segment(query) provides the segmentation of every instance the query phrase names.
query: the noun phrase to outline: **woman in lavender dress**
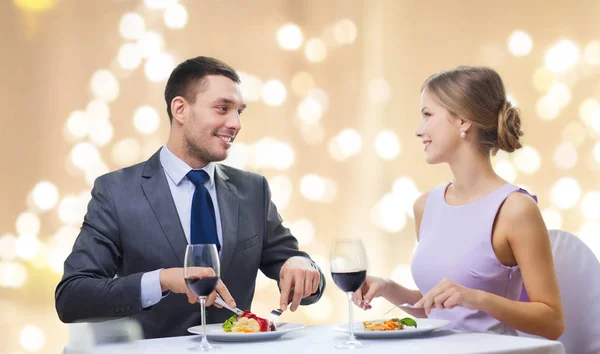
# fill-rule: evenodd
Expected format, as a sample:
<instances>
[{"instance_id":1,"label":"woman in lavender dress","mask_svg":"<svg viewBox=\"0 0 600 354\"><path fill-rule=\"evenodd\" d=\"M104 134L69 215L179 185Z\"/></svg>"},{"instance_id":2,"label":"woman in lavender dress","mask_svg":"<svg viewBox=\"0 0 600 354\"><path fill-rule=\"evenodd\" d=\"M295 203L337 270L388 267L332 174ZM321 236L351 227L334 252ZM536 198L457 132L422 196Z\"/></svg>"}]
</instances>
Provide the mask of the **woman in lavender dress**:
<instances>
[{"instance_id":1,"label":"woman in lavender dress","mask_svg":"<svg viewBox=\"0 0 600 354\"><path fill-rule=\"evenodd\" d=\"M515 335L517 330L556 340L563 332L564 318L558 285L554 269L549 236L534 196L498 176L492 168L491 155L500 150L511 152L521 147L520 138L522 134L520 112L507 100L503 81L494 70L482 67L461 67L435 74L426 80L421 91L421 122L415 134L423 141L427 164L448 163L453 175L453 181L439 186L418 198L413 207L419 243L412 262L412 273L419 290L410 290L390 280L369 275L362 288L355 293L354 302L363 309L370 309L369 302L376 297L383 297L394 304L413 303L422 308L411 312L415 316L450 320L454 329ZM530 302L518 302L523 284L529 297Z\"/></svg>"}]
</instances>

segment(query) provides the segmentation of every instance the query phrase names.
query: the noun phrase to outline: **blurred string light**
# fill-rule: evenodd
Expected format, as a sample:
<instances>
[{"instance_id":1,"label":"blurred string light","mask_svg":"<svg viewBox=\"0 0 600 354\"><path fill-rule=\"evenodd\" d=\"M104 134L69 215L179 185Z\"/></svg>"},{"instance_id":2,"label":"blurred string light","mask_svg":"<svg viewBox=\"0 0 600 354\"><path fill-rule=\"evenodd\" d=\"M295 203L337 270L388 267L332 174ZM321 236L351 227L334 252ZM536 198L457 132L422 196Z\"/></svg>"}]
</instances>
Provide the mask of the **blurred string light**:
<instances>
[{"instance_id":1,"label":"blurred string light","mask_svg":"<svg viewBox=\"0 0 600 354\"><path fill-rule=\"evenodd\" d=\"M333 36L337 43L341 45L346 45L353 44L357 37L357 28L355 24L352 20L348 19L342 19L334 24L333 31Z\"/></svg>"},{"instance_id":2,"label":"blurred string light","mask_svg":"<svg viewBox=\"0 0 600 354\"><path fill-rule=\"evenodd\" d=\"M559 73L564 72L574 67L580 61L580 51L576 44L569 40L564 39L558 42L551 48L548 51L545 57L545 64L548 69L549 70L554 73Z\"/></svg>"},{"instance_id":3,"label":"blurred string light","mask_svg":"<svg viewBox=\"0 0 600 354\"><path fill-rule=\"evenodd\" d=\"M553 159L555 164L559 169L564 170L568 170L572 168L577 164L578 156L577 151L574 145L570 142L566 142L558 145L555 149L553 155Z\"/></svg>"},{"instance_id":4,"label":"blurred string light","mask_svg":"<svg viewBox=\"0 0 600 354\"><path fill-rule=\"evenodd\" d=\"M150 106L145 105L139 107L134 114L134 125L137 130L141 133L146 135L155 133L159 126L160 122L160 118L158 112L154 108Z\"/></svg>"},{"instance_id":5,"label":"blurred string light","mask_svg":"<svg viewBox=\"0 0 600 354\"><path fill-rule=\"evenodd\" d=\"M164 46L164 40L162 36L154 32L150 31L145 31L138 39L137 43L137 47L141 57L145 58L149 58L158 54L163 50Z\"/></svg>"},{"instance_id":6,"label":"blurred string light","mask_svg":"<svg viewBox=\"0 0 600 354\"><path fill-rule=\"evenodd\" d=\"M584 51L584 59L589 65L593 65L595 66L600 65L600 41L596 40L589 42Z\"/></svg>"},{"instance_id":7,"label":"blurred string light","mask_svg":"<svg viewBox=\"0 0 600 354\"><path fill-rule=\"evenodd\" d=\"M413 205L416 200L421 194L411 177L403 176L396 179L393 184L391 193L385 194L375 206L371 210L370 215L371 223L379 228L388 232L394 233L402 231L405 227L407 222L406 216L414 218L413 211Z\"/></svg>"},{"instance_id":8,"label":"blurred string light","mask_svg":"<svg viewBox=\"0 0 600 354\"><path fill-rule=\"evenodd\" d=\"M165 10L163 16L164 21L167 28L176 30L181 29L185 27L188 21L188 14L187 10L183 5L176 3L169 5Z\"/></svg>"},{"instance_id":9,"label":"blurred string light","mask_svg":"<svg viewBox=\"0 0 600 354\"><path fill-rule=\"evenodd\" d=\"M307 174L301 178L300 185L300 192L307 200L311 201L328 203L335 200L337 193L337 184L333 180L325 178L316 174Z\"/></svg>"},{"instance_id":10,"label":"blurred string light","mask_svg":"<svg viewBox=\"0 0 600 354\"><path fill-rule=\"evenodd\" d=\"M237 142L231 146L228 151L228 157L223 162L224 164L240 169L245 169L249 162L251 153L250 151L250 147L244 143L240 142Z\"/></svg>"},{"instance_id":11,"label":"blurred string light","mask_svg":"<svg viewBox=\"0 0 600 354\"><path fill-rule=\"evenodd\" d=\"M325 138L325 130L322 124L318 123L316 124L312 124L308 125L301 122L297 122L297 127L301 136L306 144L309 145L316 146L322 144Z\"/></svg>"},{"instance_id":12,"label":"blurred string light","mask_svg":"<svg viewBox=\"0 0 600 354\"><path fill-rule=\"evenodd\" d=\"M262 85L261 92L261 96L265 103L270 106L278 106L282 105L285 101L287 97L287 91L284 85L278 80L270 80Z\"/></svg>"},{"instance_id":13,"label":"blurred string light","mask_svg":"<svg viewBox=\"0 0 600 354\"><path fill-rule=\"evenodd\" d=\"M559 209L563 210L573 208L579 200L581 196L581 188L578 181L576 179L568 177L564 177L555 182L551 188L550 199L555 206Z\"/></svg>"},{"instance_id":14,"label":"blurred string light","mask_svg":"<svg viewBox=\"0 0 600 354\"><path fill-rule=\"evenodd\" d=\"M543 120L553 120L557 118L562 110L571 102L571 92L569 87L562 83L558 82L554 82L549 88L547 94L539 99L536 107L538 116Z\"/></svg>"},{"instance_id":15,"label":"blurred string light","mask_svg":"<svg viewBox=\"0 0 600 354\"><path fill-rule=\"evenodd\" d=\"M391 89L389 84L385 78L381 77L380 78L376 78L370 81L368 85L368 96L370 100L376 103L385 103L389 101L391 97Z\"/></svg>"},{"instance_id":16,"label":"blurred string light","mask_svg":"<svg viewBox=\"0 0 600 354\"><path fill-rule=\"evenodd\" d=\"M592 98L588 98L583 101L579 107L579 117L584 124L588 127L592 127L594 117L597 113L595 112L600 112L600 103L596 99Z\"/></svg>"},{"instance_id":17,"label":"blurred string light","mask_svg":"<svg viewBox=\"0 0 600 354\"><path fill-rule=\"evenodd\" d=\"M529 145L525 145L523 148L518 150L512 155L513 157L514 164L519 171L527 175L532 175L536 173L540 168L541 164L541 157L538 151Z\"/></svg>"},{"instance_id":18,"label":"blurred string light","mask_svg":"<svg viewBox=\"0 0 600 354\"><path fill-rule=\"evenodd\" d=\"M0 237L0 261L14 261L17 257L16 248L17 238L15 235L9 234L5 234Z\"/></svg>"},{"instance_id":19,"label":"blurred string light","mask_svg":"<svg viewBox=\"0 0 600 354\"><path fill-rule=\"evenodd\" d=\"M100 69L95 72L92 76L91 81L91 90L93 95L107 102L112 102L118 97L119 93L119 85L114 75L109 71L104 69Z\"/></svg>"},{"instance_id":20,"label":"blurred string light","mask_svg":"<svg viewBox=\"0 0 600 354\"><path fill-rule=\"evenodd\" d=\"M28 324L21 329L19 336L19 341L22 347L26 350L30 352L37 352L43 349L46 341L44 332L38 327L34 325Z\"/></svg>"},{"instance_id":21,"label":"blurred string light","mask_svg":"<svg viewBox=\"0 0 600 354\"><path fill-rule=\"evenodd\" d=\"M355 129L346 128L341 131L333 138L331 140L329 144L329 152L333 158L339 161L343 161L357 154L361 151L362 145L362 139L360 135Z\"/></svg>"},{"instance_id":22,"label":"blurred string light","mask_svg":"<svg viewBox=\"0 0 600 354\"><path fill-rule=\"evenodd\" d=\"M254 102L260 100L262 92L262 82L260 78L254 75L243 72L238 72L240 79L240 88L242 92L244 99L248 102Z\"/></svg>"},{"instance_id":23,"label":"blurred string light","mask_svg":"<svg viewBox=\"0 0 600 354\"><path fill-rule=\"evenodd\" d=\"M392 130L388 129L383 129L376 135L375 140L375 149L378 155L382 158L386 160L392 160L396 158L400 153L401 148L399 139L396 134Z\"/></svg>"},{"instance_id":24,"label":"blurred string light","mask_svg":"<svg viewBox=\"0 0 600 354\"><path fill-rule=\"evenodd\" d=\"M414 217L413 212L413 207L414 203L421 194L421 193L417 188L415 183L410 177L404 176L396 179L393 184L392 189L392 193L400 199L400 203L401 209L406 215L410 217Z\"/></svg>"},{"instance_id":25,"label":"blurred string light","mask_svg":"<svg viewBox=\"0 0 600 354\"><path fill-rule=\"evenodd\" d=\"M325 43L322 39L318 38L312 38L306 42L304 49L304 53L306 57L310 62L317 63L324 61L327 56L327 48Z\"/></svg>"},{"instance_id":26,"label":"blurred string light","mask_svg":"<svg viewBox=\"0 0 600 354\"><path fill-rule=\"evenodd\" d=\"M119 30L122 37L127 40L136 40L141 37L145 30L145 21L140 14L132 12L130 12L123 15L120 22Z\"/></svg>"},{"instance_id":27,"label":"blurred string light","mask_svg":"<svg viewBox=\"0 0 600 354\"><path fill-rule=\"evenodd\" d=\"M540 93L547 92L552 84L554 83L555 79L555 74L549 71L546 67L542 66L542 67L537 68L534 72L532 79L534 88Z\"/></svg>"},{"instance_id":28,"label":"blurred string light","mask_svg":"<svg viewBox=\"0 0 600 354\"><path fill-rule=\"evenodd\" d=\"M77 110L72 112L67 119L66 126L67 133L72 137L79 139L83 138L88 135L89 129L89 121L85 111Z\"/></svg>"},{"instance_id":29,"label":"blurred string light","mask_svg":"<svg viewBox=\"0 0 600 354\"><path fill-rule=\"evenodd\" d=\"M74 195L67 195L60 200L58 207L58 216L62 223L73 226L80 225L83 220L87 207L87 204L89 199L89 195L82 195L78 196Z\"/></svg>"},{"instance_id":30,"label":"blurred string light","mask_svg":"<svg viewBox=\"0 0 600 354\"><path fill-rule=\"evenodd\" d=\"M77 167L84 170L90 167L97 161L100 159L100 153L97 148L93 145L87 142L76 143L72 149L70 154L71 158L71 162Z\"/></svg>"},{"instance_id":31,"label":"blurred string light","mask_svg":"<svg viewBox=\"0 0 600 354\"><path fill-rule=\"evenodd\" d=\"M573 120L567 124L562 131L562 138L566 143L570 143L575 148L579 147L585 142L586 138L586 130L581 121Z\"/></svg>"},{"instance_id":32,"label":"blurred string light","mask_svg":"<svg viewBox=\"0 0 600 354\"><path fill-rule=\"evenodd\" d=\"M290 223L289 227L292 233L297 239L300 246L306 246L310 244L314 240L315 236L315 229L314 225L310 220L306 219L299 219Z\"/></svg>"},{"instance_id":33,"label":"blurred string light","mask_svg":"<svg viewBox=\"0 0 600 354\"><path fill-rule=\"evenodd\" d=\"M136 139L132 138L124 138L113 145L111 153L112 160L116 165L120 167L124 167L129 166L135 163L139 160L141 153L141 145Z\"/></svg>"},{"instance_id":34,"label":"blurred string light","mask_svg":"<svg viewBox=\"0 0 600 354\"><path fill-rule=\"evenodd\" d=\"M583 197L581 201L581 212L583 216L587 219L591 221L595 221L600 220L600 191L593 191L586 193Z\"/></svg>"},{"instance_id":35,"label":"blurred string light","mask_svg":"<svg viewBox=\"0 0 600 354\"><path fill-rule=\"evenodd\" d=\"M269 183L271 191L272 200L279 210L284 210L288 205L290 201L293 190L293 186L291 181L288 176L282 175L278 175L269 179Z\"/></svg>"},{"instance_id":36,"label":"blurred string light","mask_svg":"<svg viewBox=\"0 0 600 354\"><path fill-rule=\"evenodd\" d=\"M22 212L17 216L15 228L17 232L20 236L36 236L39 234L41 225L39 217L35 214L31 212Z\"/></svg>"},{"instance_id":37,"label":"blurred string light","mask_svg":"<svg viewBox=\"0 0 600 354\"><path fill-rule=\"evenodd\" d=\"M293 165L295 158L294 151L290 145L286 143L270 137L265 137L254 143L252 151L252 165L256 168L260 169L265 168L270 168L282 171L288 169Z\"/></svg>"},{"instance_id":38,"label":"blurred string light","mask_svg":"<svg viewBox=\"0 0 600 354\"><path fill-rule=\"evenodd\" d=\"M593 151L592 149L592 154L595 160L599 165L600 163L600 141L598 141L594 146Z\"/></svg>"},{"instance_id":39,"label":"blurred string light","mask_svg":"<svg viewBox=\"0 0 600 354\"><path fill-rule=\"evenodd\" d=\"M31 193L31 197L34 204L35 208L41 211L46 211L51 209L57 204L59 196L58 188L52 183L48 181L41 181L36 184Z\"/></svg>"},{"instance_id":40,"label":"blurred string light","mask_svg":"<svg viewBox=\"0 0 600 354\"><path fill-rule=\"evenodd\" d=\"M509 182L514 182L517 176L517 171L514 165L510 161L502 159L497 161L494 166L495 172L502 178Z\"/></svg>"},{"instance_id":41,"label":"blurred string light","mask_svg":"<svg viewBox=\"0 0 600 354\"><path fill-rule=\"evenodd\" d=\"M122 69L129 70L133 70L139 67L140 63L141 65L142 58L136 44L126 43L121 46L117 55L117 59L118 63Z\"/></svg>"},{"instance_id":42,"label":"blurred string light","mask_svg":"<svg viewBox=\"0 0 600 354\"><path fill-rule=\"evenodd\" d=\"M541 213L545 224L548 229L561 229L563 225L563 219L561 213L557 209L553 208L546 208L541 211Z\"/></svg>"},{"instance_id":43,"label":"blurred string light","mask_svg":"<svg viewBox=\"0 0 600 354\"><path fill-rule=\"evenodd\" d=\"M510 36L508 42L508 46L509 50L513 55L518 57L527 55L531 52L533 44L533 40L529 34L521 30L515 30Z\"/></svg>"},{"instance_id":44,"label":"blurred string light","mask_svg":"<svg viewBox=\"0 0 600 354\"><path fill-rule=\"evenodd\" d=\"M586 243L593 252L595 253L596 257L600 259L600 238L597 236L600 235L600 223L596 222L586 222L580 227L579 231L575 234L580 237L584 243Z\"/></svg>"},{"instance_id":45,"label":"blurred string light","mask_svg":"<svg viewBox=\"0 0 600 354\"><path fill-rule=\"evenodd\" d=\"M295 74L292 79L291 86L293 92L298 96L303 97L308 95L309 91L315 87L315 82L313 77L309 72L302 71Z\"/></svg>"},{"instance_id":46,"label":"blurred string light","mask_svg":"<svg viewBox=\"0 0 600 354\"><path fill-rule=\"evenodd\" d=\"M14 289L23 287L26 283L28 278L28 274L26 268L21 264L16 262L12 262L4 261L0 260L0 287L9 288L14 288Z\"/></svg>"},{"instance_id":47,"label":"blurred string light","mask_svg":"<svg viewBox=\"0 0 600 354\"><path fill-rule=\"evenodd\" d=\"M173 57L169 53L160 52L149 57L146 63L144 68L146 76L150 81L154 82L158 82L166 80L176 65Z\"/></svg>"},{"instance_id":48,"label":"blurred string light","mask_svg":"<svg viewBox=\"0 0 600 354\"><path fill-rule=\"evenodd\" d=\"M297 115L303 123L310 125L318 123L321 119L323 115L323 107L319 101L315 97L307 96L299 102L296 111Z\"/></svg>"},{"instance_id":49,"label":"blurred string light","mask_svg":"<svg viewBox=\"0 0 600 354\"><path fill-rule=\"evenodd\" d=\"M299 26L293 23L289 23L282 26L277 30L276 35L277 41L281 48L285 50L291 51L299 49L301 47L303 40L303 34Z\"/></svg>"}]
</instances>

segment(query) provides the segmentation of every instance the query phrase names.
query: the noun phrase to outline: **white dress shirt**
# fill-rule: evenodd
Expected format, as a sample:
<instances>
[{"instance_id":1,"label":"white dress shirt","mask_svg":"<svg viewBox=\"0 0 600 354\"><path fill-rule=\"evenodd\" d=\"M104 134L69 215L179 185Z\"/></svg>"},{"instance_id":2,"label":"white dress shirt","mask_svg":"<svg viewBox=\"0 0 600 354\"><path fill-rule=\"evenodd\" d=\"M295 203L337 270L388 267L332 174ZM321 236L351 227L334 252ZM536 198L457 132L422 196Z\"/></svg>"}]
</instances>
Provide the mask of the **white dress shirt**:
<instances>
[{"instance_id":1,"label":"white dress shirt","mask_svg":"<svg viewBox=\"0 0 600 354\"><path fill-rule=\"evenodd\" d=\"M160 161L167 179L169 186L180 220L187 241L190 242L191 215L191 206L193 195L195 191L195 186L186 176L188 172L192 170L190 166L176 156L164 145L160 152ZM141 293L142 309L151 306L159 302L162 297L159 275L162 268L154 271L148 272L142 275L141 282ZM215 164L211 162L201 169L208 173L209 179L205 185L211 197L215 212L217 236L222 250L223 245L222 228L214 177L215 169Z\"/></svg>"}]
</instances>

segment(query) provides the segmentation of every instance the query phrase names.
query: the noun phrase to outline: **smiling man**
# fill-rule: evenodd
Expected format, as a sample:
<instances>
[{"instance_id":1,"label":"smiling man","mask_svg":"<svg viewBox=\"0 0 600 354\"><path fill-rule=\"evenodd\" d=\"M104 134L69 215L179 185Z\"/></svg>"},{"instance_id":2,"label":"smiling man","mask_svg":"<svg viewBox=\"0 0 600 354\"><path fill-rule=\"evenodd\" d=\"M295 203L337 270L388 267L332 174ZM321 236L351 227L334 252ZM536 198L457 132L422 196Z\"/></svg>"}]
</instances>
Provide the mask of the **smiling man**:
<instances>
[{"instance_id":1,"label":"smiling man","mask_svg":"<svg viewBox=\"0 0 600 354\"><path fill-rule=\"evenodd\" d=\"M299 306L316 303L325 289L324 275L306 253L299 251L297 241L283 223L271 198L267 180L262 176L218 164L227 157L228 150L241 129L240 117L246 106L240 88L240 79L235 70L220 60L207 57L197 57L180 63L171 74L165 89L165 98L171 126L168 142L145 162L101 176L95 182L90 203L79 235L71 253L65 262L64 275L57 287L55 296L57 313L63 322L81 321L129 316L141 322L146 338L185 335L189 327L201 324L198 300L187 287L182 274L186 245L190 243L214 243L219 251L221 263L221 279L216 290L224 300L243 309L250 309L258 269L270 278L277 280L281 290L279 307L294 310ZM230 317L231 312L212 306L207 311L207 323L219 323ZM206 303L211 304L216 296L214 292Z\"/></svg>"}]
</instances>

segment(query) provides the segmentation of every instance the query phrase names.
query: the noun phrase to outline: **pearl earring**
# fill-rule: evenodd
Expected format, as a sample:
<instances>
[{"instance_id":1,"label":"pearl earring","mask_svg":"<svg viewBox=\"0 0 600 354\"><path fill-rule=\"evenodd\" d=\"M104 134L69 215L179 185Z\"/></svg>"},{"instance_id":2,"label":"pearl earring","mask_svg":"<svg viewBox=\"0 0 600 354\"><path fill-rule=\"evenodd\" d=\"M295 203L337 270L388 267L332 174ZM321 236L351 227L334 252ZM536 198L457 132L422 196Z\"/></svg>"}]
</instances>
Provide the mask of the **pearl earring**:
<instances>
[{"instance_id":1,"label":"pearl earring","mask_svg":"<svg viewBox=\"0 0 600 354\"><path fill-rule=\"evenodd\" d=\"M465 139L467 135L466 132L467 131L462 130L460 134L460 137L464 139Z\"/></svg>"}]
</instances>

